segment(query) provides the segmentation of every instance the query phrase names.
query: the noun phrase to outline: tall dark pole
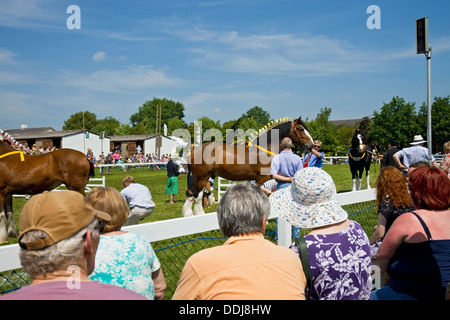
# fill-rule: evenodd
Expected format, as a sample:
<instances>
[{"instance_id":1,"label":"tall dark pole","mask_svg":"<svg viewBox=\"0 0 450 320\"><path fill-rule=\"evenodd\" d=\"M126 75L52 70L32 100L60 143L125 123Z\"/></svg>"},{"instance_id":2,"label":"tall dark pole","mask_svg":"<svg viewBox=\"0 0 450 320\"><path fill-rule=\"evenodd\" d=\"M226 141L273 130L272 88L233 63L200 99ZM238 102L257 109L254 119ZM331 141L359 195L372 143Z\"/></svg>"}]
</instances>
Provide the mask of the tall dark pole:
<instances>
[{"instance_id":1,"label":"tall dark pole","mask_svg":"<svg viewBox=\"0 0 450 320\"><path fill-rule=\"evenodd\" d=\"M161 105L158 104L156 107L156 120L155 139L155 153L158 157L159 158L160 157L161 137L160 138L161 132Z\"/></svg>"},{"instance_id":2,"label":"tall dark pole","mask_svg":"<svg viewBox=\"0 0 450 320\"><path fill-rule=\"evenodd\" d=\"M416 27L417 49L417 54L425 53L427 61L427 133L428 155L428 161L431 166L432 159L432 132L431 109L431 53L432 49L428 42L428 19L429 18L426 17L416 20Z\"/></svg>"}]
</instances>

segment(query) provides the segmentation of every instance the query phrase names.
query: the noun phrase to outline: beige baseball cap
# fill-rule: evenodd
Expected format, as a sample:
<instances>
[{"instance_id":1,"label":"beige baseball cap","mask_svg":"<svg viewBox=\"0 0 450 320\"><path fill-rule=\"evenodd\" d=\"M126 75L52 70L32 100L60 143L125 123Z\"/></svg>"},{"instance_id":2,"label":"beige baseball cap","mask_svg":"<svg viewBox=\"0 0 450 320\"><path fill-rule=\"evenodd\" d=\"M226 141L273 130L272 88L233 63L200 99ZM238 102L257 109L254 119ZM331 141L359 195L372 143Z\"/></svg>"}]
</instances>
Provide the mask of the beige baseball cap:
<instances>
[{"instance_id":1,"label":"beige baseball cap","mask_svg":"<svg viewBox=\"0 0 450 320\"><path fill-rule=\"evenodd\" d=\"M34 196L25 204L19 218L19 243L22 248L29 250L36 250L44 248L67 238L73 235L85 227L96 217L100 220L107 222L111 220L110 215L104 212L95 209L86 199L82 194L74 191L65 191L51 192L45 191L45 192ZM33 241L28 243L21 241L22 236L27 232L33 230L40 230L47 233L47 237Z\"/></svg>"}]
</instances>

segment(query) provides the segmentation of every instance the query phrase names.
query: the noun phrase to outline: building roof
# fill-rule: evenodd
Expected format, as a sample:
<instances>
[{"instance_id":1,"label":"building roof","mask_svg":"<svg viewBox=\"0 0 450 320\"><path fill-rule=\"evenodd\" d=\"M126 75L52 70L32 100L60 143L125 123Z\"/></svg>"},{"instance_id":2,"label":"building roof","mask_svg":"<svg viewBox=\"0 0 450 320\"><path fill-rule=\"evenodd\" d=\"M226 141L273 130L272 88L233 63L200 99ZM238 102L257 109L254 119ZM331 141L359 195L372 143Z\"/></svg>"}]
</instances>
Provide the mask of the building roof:
<instances>
[{"instance_id":1,"label":"building roof","mask_svg":"<svg viewBox=\"0 0 450 320\"><path fill-rule=\"evenodd\" d=\"M154 138L157 135L153 133L154 134L143 134L131 135L111 136L107 137L109 138L111 142L121 142L126 141L141 140L145 140ZM172 138L164 135L161 135L162 137L173 140Z\"/></svg>"},{"instance_id":2,"label":"building roof","mask_svg":"<svg viewBox=\"0 0 450 320\"><path fill-rule=\"evenodd\" d=\"M117 142L135 140L144 140L149 139L155 137L155 134L138 134L136 135L127 135L113 136L109 136L111 142Z\"/></svg>"},{"instance_id":3,"label":"building roof","mask_svg":"<svg viewBox=\"0 0 450 320\"><path fill-rule=\"evenodd\" d=\"M60 138L84 132L83 129L61 131L57 131L51 127L37 127L35 128L9 129L4 129L4 131L11 135L15 140L38 139ZM145 140L150 139L155 137L155 133L151 134L124 135L118 136L108 136L111 142L123 142L137 140ZM162 136L168 139L175 140L170 137L162 135ZM89 133L96 134L91 132Z\"/></svg>"},{"instance_id":4,"label":"building roof","mask_svg":"<svg viewBox=\"0 0 450 320\"><path fill-rule=\"evenodd\" d=\"M34 139L57 138L59 138L83 132L83 129L73 130L61 131L57 131L51 127L38 127L36 128L10 129L5 129L4 131L11 135L15 140Z\"/></svg>"}]
</instances>

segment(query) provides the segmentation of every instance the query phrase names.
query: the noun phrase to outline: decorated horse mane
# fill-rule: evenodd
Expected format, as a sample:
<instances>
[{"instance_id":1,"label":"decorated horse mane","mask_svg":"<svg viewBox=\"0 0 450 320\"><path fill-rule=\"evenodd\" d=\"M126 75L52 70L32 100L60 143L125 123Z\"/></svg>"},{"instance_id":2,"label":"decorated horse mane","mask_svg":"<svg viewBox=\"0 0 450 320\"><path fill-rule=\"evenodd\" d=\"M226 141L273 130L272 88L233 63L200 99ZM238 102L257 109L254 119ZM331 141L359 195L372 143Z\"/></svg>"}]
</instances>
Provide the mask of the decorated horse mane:
<instances>
[{"instance_id":1,"label":"decorated horse mane","mask_svg":"<svg viewBox=\"0 0 450 320\"><path fill-rule=\"evenodd\" d=\"M0 141L1 141L8 146L9 146L15 150L18 150L23 146L17 142L13 137L6 132L0 129Z\"/></svg>"},{"instance_id":2,"label":"decorated horse mane","mask_svg":"<svg viewBox=\"0 0 450 320\"><path fill-rule=\"evenodd\" d=\"M250 145L255 144L253 143L258 144L260 138L265 135L269 132L274 129L280 129L284 132L282 133L287 133L290 131L291 127L287 125L291 123L292 122L292 118L287 117L284 118L280 118L275 121L272 121L263 127L259 129L257 135L253 135L249 137L248 145L249 144ZM271 136L270 134L267 138L267 143L268 145L271 141Z\"/></svg>"},{"instance_id":3,"label":"decorated horse mane","mask_svg":"<svg viewBox=\"0 0 450 320\"><path fill-rule=\"evenodd\" d=\"M14 149L15 150L26 151L24 152L30 153L31 151L29 148L19 143L8 133L1 129L0 130L0 141L2 141L7 145L8 145Z\"/></svg>"}]
</instances>

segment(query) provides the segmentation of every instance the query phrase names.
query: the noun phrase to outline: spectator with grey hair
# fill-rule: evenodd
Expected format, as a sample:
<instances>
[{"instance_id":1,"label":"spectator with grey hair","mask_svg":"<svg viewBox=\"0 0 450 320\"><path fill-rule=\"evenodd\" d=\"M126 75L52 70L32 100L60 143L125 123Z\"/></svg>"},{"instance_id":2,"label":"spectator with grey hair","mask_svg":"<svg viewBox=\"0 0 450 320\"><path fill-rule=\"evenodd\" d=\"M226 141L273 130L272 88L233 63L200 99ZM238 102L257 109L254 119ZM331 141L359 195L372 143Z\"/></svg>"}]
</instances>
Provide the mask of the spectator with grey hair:
<instances>
[{"instance_id":1,"label":"spectator with grey hair","mask_svg":"<svg viewBox=\"0 0 450 320\"><path fill-rule=\"evenodd\" d=\"M18 239L20 248L19 257L25 272L31 276L32 280L31 285L22 288L17 291L1 296L0 299L15 300L120 300L141 300L146 298L136 293L117 286L91 281L88 277L94 269L97 249L101 230L106 222L111 220L110 216L105 212L94 209L81 194L74 191L47 192L34 196L25 204L19 219L19 229L20 233Z\"/></svg>"},{"instance_id":2,"label":"spectator with grey hair","mask_svg":"<svg viewBox=\"0 0 450 320\"><path fill-rule=\"evenodd\" d=\"M284 137L281 142L281 152L272 159L270 172L272 177L277 182L276 191L290 186L293 180L295 173L299 170L303 168L303 163L302 158L292 152L292 140L288 137ZM294 226L292 229L292 233L295 238L300 234L300 229Z\"/></svg>"},{"instance_id":3,"label":"spectator with grey hair","mask_svg":"<svg viewBox=\"0 0 450 320\"><path fill-rule=\"evenodd\" d=\"M281 142L281 152L272 159L270 172L273 179L277 180L277 185L276 189L279 190L290 185L296 172L302 168L303 168L303 162L301 158L297 155L292 152L292 140L288 137L284 137Z\"/></svg>"},{"instance_id":4,"label":"spectator with grey hair","mask_svg":"<svg viewBox=\"0 0 450 320\"><path fill-rule=\"evenodd\" d=\"M172 299L203 300L234 300L244 299L248 300L265 299L271 300L278 299L304 299L305 277L300 261L294 252L284 247L277 246L264 238L265 227L270 211L269 199L259 187L250 183L240 183L230 187L222 198L217 209L217 217L220 228L228 240L221 246L205 249L191 256L186 263L182 272L175 292Z\"/></svg>"}]
</instances>

